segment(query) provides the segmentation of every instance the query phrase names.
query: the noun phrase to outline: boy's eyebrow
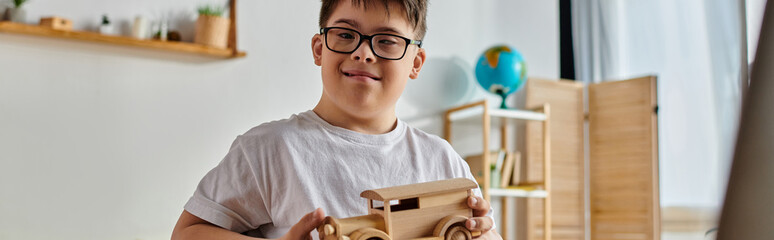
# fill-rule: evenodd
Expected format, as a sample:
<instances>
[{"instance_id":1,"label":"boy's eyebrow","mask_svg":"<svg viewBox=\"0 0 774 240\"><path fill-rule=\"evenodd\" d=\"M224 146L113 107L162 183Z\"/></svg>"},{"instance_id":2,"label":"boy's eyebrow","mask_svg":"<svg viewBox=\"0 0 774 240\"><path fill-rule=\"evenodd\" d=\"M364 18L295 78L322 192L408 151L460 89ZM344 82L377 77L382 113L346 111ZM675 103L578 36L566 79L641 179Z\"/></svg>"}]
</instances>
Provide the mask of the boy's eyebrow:
<instances>
[{"instance_id":1,"label":"boy's eyebrow","mask_svg":"<svg viewBox=\"0 0 774 240\"><path fill-rule=\"evenodd\" d=\"M341 23L349 25L357 29L360 29L360 25L358 22L351 19L339 19L335 21L334 20L333 24ZM404 34L394 28L385 26L386 27L380 27L376 29L376 32L391 32L399 35L403 35Z\"/></svg>"},{"instance_id":2,"label":"boy's eyebrow","mask_svg":"<svg viewBox=\"0 0 774 240\"><path fill-rule=\"evenodd\" d=\"M359 23L351 19L339 19L333 22L335 23L332 24L341 23L347 24L355 28L359 29L360 27Z\"/></svg>"},{"instance_id":3,"label":"boy's eyebrow","mask_svg":"<svg viewBox=\"0 0 774 240\"><path fill-rule=\"evenodd\" d=\"M403 35L402 33L393 28L389 27L381 27L377 29L376 28L376 32L391 32L395 34L402 35Z\"/></svg>"}]
</instances>

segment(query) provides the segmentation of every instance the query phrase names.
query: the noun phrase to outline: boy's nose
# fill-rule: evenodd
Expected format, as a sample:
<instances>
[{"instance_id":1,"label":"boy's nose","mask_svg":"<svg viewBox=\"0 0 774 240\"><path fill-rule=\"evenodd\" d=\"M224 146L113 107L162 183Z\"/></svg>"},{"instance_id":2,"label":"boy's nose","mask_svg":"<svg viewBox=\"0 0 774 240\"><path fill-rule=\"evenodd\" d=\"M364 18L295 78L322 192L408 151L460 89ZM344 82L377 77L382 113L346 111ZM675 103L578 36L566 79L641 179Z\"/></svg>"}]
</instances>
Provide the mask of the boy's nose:
<instances>
[{"instance_id":1,"label":"boy's nose","mask_svg":"<svg viewBox=\"0 0 774 240\"><path fill-rule=\"evenodd\" d=\"M362 61L366 63L372 63L376 60L372 50L371 51L370 41L363 39L364 40L360 42L360 45L351 55L352 60L358 61Z\"/></svg>"}]
</instances>

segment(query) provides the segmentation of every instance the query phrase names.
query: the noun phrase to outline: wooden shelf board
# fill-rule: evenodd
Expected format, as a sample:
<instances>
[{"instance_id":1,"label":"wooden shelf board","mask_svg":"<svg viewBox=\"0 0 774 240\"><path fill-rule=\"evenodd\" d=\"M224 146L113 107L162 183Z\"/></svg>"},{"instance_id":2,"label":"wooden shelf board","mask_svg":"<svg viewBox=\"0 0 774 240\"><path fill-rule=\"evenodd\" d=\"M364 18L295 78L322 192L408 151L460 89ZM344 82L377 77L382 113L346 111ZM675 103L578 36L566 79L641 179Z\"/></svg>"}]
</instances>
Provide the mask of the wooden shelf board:
<instances>
[{"instance_id":1,"label":"wooden shelf board","mask_svg":"<svg viewBox=\"0 0 774 240\"><path fill-rule=\"evenodd\" d=\"M82 31L74 31L58 30L46 27L34 25L16 23L5 21L0 23L0 32L27 35L76 40L104 43L117 45L130 46L194 54L220 58L235 58L247 56L245 52L238 51L236 52L232 49L211 47L198 44L183 42L176 42L152 40L141 40L128 37L120 36L103 35L98 33Z\"/></svg>"},{"instance_id":2,"label":"wooden shelf board","mask_svg":"<svg viewBox=\"0 0 774 240\"><path fill-rule=\"evenodd\" d=\"M489 192L490 196L497 197L513 197L534 198L544 198L549 194L544 190L531 190L513 189L491 188L490 187Z\"/></svg>"},{"instance_id":3,"label":"wooden shelf board","mask_svg":"<svg viewBox=\"0 0 774 240\"><path fill-rule=\"evenodd\" d=\"M505 109L494 108L488 109L490 117L500 117L512 119L543 121L546 119L545 114L537 112L524 110L512 109ZM451 121L455 121L467 119L473 117L480 117L483 112L483 108L479 107L464 109L451 113L450 118Z\"/></svg>"}]
</instances>

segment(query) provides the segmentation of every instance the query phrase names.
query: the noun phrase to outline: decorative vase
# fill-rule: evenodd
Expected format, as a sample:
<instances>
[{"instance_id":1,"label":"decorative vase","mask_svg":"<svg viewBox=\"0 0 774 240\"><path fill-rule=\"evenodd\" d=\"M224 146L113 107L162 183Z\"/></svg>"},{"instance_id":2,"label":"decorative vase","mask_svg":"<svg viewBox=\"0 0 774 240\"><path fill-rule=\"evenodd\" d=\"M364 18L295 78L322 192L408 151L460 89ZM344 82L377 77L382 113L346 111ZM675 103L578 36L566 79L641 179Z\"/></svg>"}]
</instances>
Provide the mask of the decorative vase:
<instances>
[{"instance_id":1,"label":"decorative vase","mask_svg":"<svg viewBox=\"0 0 774 240\"><path fill-rule=\"evenodd\" d=\"M143 40L148 39L150 34L148 20L145 18L141 16L136 16L132 28L132 35L134 38Z\"/></svg>"},{"instance_id":2,"label":"decorative vase","mask_svg":"<svg viewBox=\"0 0 774 240\"><path fill-rule=\"evenodd\" d=\"M194 39L194 43L220 48L227 48L230 23L230 19L222 17L214 16L200 15L196 22L196 31Z\"/></svg>"},{"instance_id":3,"label":"decorative vase","mask_svg":"<svg viewBox=\"0 0 774 240\"><path fill-rule=\"evenodd\" d=\"M114 35L115 30L114 29L112 25L101 25L99 28L99 33L105 35Z\"/></svg>"},{"instance_id":4,"label":"decorative vase","mask_svg":"<svg viewBox=\"0 0 774 240\"><path fill-rule=\"evenodd\" d=\"M13 22L20 23L25 23L26 21L26 10L22 8L7 8L6 14L6 18Z\"/></svg>"}]
</instances>

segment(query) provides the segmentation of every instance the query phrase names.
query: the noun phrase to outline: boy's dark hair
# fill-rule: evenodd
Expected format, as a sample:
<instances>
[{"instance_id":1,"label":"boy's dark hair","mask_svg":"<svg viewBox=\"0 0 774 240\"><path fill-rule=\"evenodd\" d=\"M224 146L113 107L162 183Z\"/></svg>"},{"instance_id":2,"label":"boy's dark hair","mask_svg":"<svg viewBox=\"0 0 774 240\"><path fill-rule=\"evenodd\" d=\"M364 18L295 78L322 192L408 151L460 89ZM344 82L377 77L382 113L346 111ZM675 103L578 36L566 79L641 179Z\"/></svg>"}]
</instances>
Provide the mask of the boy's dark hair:
<instances>
[{"instance_id":1,"label":"boy's dark hair","mask_svg":"<svg viewBox=\"0 0 774 240\"><path fill-rule=\"evenodd\" d=\"M426 23L427 5L427 0L351 0L351 2L354 6L358 7L362 5L364 9L370 5L381 4L386 8L389 17L390 10L389 5L392 1L402 6L406 14L406 18L413 27L416 34L417 41L423 39L427 29ZM322 0L322 5L319 18L319 22L320 28L324 28L326 24L337 5L337 4L343 0Z\"/></svg>"}]
</instances>

